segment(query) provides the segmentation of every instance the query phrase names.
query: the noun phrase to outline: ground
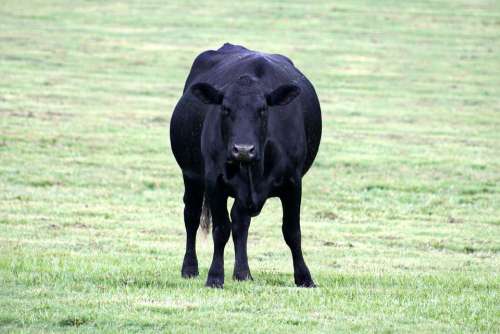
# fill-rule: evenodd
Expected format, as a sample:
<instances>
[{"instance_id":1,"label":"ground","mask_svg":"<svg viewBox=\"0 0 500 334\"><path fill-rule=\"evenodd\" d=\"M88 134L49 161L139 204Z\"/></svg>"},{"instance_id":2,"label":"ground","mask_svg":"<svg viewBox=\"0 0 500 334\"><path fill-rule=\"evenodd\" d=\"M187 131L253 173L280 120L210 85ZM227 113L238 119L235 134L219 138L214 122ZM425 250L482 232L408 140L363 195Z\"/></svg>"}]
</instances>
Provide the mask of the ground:
<instances>
[{"instance_id":1,"label":"ground","mask_svg":"<svg viewBox=\"0 0 500 334\"><path fill-rule=\"evenodd\" d=\"M500 5L498 1L323 1L307 2L256 1L243 4L236 1L29 1L1 0L0 11L0 332L146 332L199 333L442 332L500 332L500 315ZM195 55L204 50L217 48L225 42L289 56L316 87L323 110L323 139L315 165L304 179L302 221L304 255L319 288L302 290L293 285L291 257L281 235L281 210L277 200L269 200L261 215L252 221L249 240L249 260L254 282L232 282L233 246L230 240L226 250L226 285L223 291L204 288L212 248L211 237L198 236L200 278L189 280L180 279L185 237L182 216L182 179L169 147L168 132L170 116Z\"/></svg>"}]
</instances>

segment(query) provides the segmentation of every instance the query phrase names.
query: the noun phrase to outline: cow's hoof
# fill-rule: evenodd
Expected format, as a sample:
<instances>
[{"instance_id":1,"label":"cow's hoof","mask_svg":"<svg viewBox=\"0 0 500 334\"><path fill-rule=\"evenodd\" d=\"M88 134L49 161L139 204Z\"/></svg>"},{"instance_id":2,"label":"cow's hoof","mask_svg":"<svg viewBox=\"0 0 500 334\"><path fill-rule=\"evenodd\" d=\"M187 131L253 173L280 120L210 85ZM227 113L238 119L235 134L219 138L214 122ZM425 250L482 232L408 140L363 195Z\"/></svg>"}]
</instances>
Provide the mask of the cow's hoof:
<instances>
[{"instance_id":1,"label":"cow's hoof","mask_svg":"<svg viewBox=\"0 0 500 334\"><path fill-rule=\"evenodd\" d=\"M207 287L214 288L218 288L222 289L224 285L224 279L219 277L212 276L208 276L205 286Z\"/></svg>"},{"instance_id":2,"label":"cow's hoof","mask_svg":"<svg viewBox=\"0 0 500 334\"><path fill-rule=\"evenodd\" d=\"M311 280L312 281L307 281L300 283L296 283L297 287L308 288L315 288L317 287L315 283Z\"/></svg>"},{"instance_id":3,"label":"cow's hoof","mask_svg":"<svg viewBox=\"0 0 500 334\"><path fill-rule=\"evenodd\" d=\"M199 275L198 268L197 266L190 266L188 267L183 267L181 273L182 277L187 279L196 277Z\"/></svg>"},{"instance_id":4,"label":"cow's hoof","mask_svg":"<svg viewBox=\"0 0 500 334\"><path fill-rule=\"evenodd\" d=\"M314 288L316 287L316 285L310 276L308 277L296 277L295 279L295 283L297 287Z\"/></svg>"},{"instance_id":5,"label":"cow's hoof","mask_svg":"<svg viewBox=\"0 0 500 334\"><path fill-rule=\"evenodd\" d=\"M233 279L239 281L244 281L253 280L253 278L251 275L250 271L242 271L238 272L234 272L233 275Z\"/></svg>"}]
</instances>

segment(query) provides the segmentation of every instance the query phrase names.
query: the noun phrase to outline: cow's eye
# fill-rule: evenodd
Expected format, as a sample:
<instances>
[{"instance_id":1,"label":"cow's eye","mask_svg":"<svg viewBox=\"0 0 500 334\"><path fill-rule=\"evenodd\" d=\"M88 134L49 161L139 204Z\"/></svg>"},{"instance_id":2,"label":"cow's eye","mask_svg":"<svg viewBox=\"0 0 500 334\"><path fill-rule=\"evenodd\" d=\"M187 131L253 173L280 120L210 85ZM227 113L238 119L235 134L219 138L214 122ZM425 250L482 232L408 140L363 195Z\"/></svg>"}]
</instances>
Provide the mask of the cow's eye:
<instances>
[{"instance_id":1,"label":"cow's eye","mask_svg":"<svg viewBox=\"0 0 500 334\"><path fill-rule=\"evenodd\" d=\"M222 114L223 116L227 116L229 115L231 111L228 107L222 106Z\"/></svg>"}]
</instances>

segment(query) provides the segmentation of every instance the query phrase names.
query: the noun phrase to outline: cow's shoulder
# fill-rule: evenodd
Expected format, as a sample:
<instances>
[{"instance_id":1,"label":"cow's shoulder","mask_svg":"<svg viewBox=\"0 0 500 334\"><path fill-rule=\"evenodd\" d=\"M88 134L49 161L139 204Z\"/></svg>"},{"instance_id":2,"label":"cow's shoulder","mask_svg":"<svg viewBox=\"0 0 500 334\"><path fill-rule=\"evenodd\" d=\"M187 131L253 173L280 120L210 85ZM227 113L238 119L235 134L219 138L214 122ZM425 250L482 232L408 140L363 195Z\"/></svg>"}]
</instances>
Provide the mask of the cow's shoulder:
<instances>
[{"instance_id":1,"label":"cow's shoulder","mask_svg":"<svg viewBox=\"0 0 500 334\"><path fill-rule=\"evenodd\" d=\"M195 82L199 80L207 81L209 74L213 72L215 68L219 67L224 60L224 55L217 50L208 50L199 54L195 59L192 65L187 79L184 88L184 93L186 92L188 87Z\"/></svg>"},{"instance_id":2,"label":"cow's shoulder","mask_svg":"<svg viewBox=\"0 0 500 334\"><path fill-rule=\"evenodd\" d=\"M283 55L279 54L270 54L270 58L271 56L276 62L283 63L294 66L294 65L291 59Z\"/></svg>"},{"instance_id":3,"label":"cow's shoulder","mask_svg":"<svg viewBox=\"0 0 500 334\"><path fill-rule=\"evenodd\" d=\"M195 71L200 72L208 70L215 66L221 61L223 60L223 57L220 52L213 50L207 50L198 55L195 59L192 66L192 71Z\"/></svg>"}]
</instances>

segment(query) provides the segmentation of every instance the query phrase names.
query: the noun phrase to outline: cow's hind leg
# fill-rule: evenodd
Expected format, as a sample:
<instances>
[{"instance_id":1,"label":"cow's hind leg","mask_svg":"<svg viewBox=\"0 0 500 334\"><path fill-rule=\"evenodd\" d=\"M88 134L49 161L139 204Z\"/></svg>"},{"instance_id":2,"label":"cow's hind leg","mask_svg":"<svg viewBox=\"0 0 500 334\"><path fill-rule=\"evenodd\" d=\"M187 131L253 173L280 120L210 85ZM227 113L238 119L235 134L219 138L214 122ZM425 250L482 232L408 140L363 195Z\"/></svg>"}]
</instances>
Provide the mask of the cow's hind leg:
<instances>
[{"instance_id":1,"label":"cow's hind leg","mask_svg":"<svg viewBox=\"0 0 500 334\"><path fill-rule=\"evenodd\" d=\"M203 182L200 182L195 179L184 176L185 191L183 199L185 204L184 213L184 218L186 233L186 250L181 272L183 278L189 278L198 276L198 263L196 253L196 236L200 221L204 192Z\"/></svg>"},{"instance_id":2,"label":"cow's hind leg","mask_svg":"<svg viewBox=\"0 0 500 334\"><path fill-rule=\"evenodd\" d=\"M235 202L231 211L231 222L233 240L235 252L235 262L233 275L233 279L242 281L245 280L253 280L249 269L247 254L247 239L251 217L240 208L237 202Z\"/></svg>"},{"instance_id":3,"label":"cow's hind leg","mask_svg":"<svg viewBox=\"0 0 500 334\"><path fill-rule=\"evenodd\" d=\"M301 247L300 215L301 197L301 182L299 177L298 180L294 182L290 182L285 188L282 195L280 197L283 209L283 221L282 230L284 238L291 251L292 255L294 270L294 276L295 284L300 287L315 287L309 270L304 260Z\"/></svg>"}]
</instances>

